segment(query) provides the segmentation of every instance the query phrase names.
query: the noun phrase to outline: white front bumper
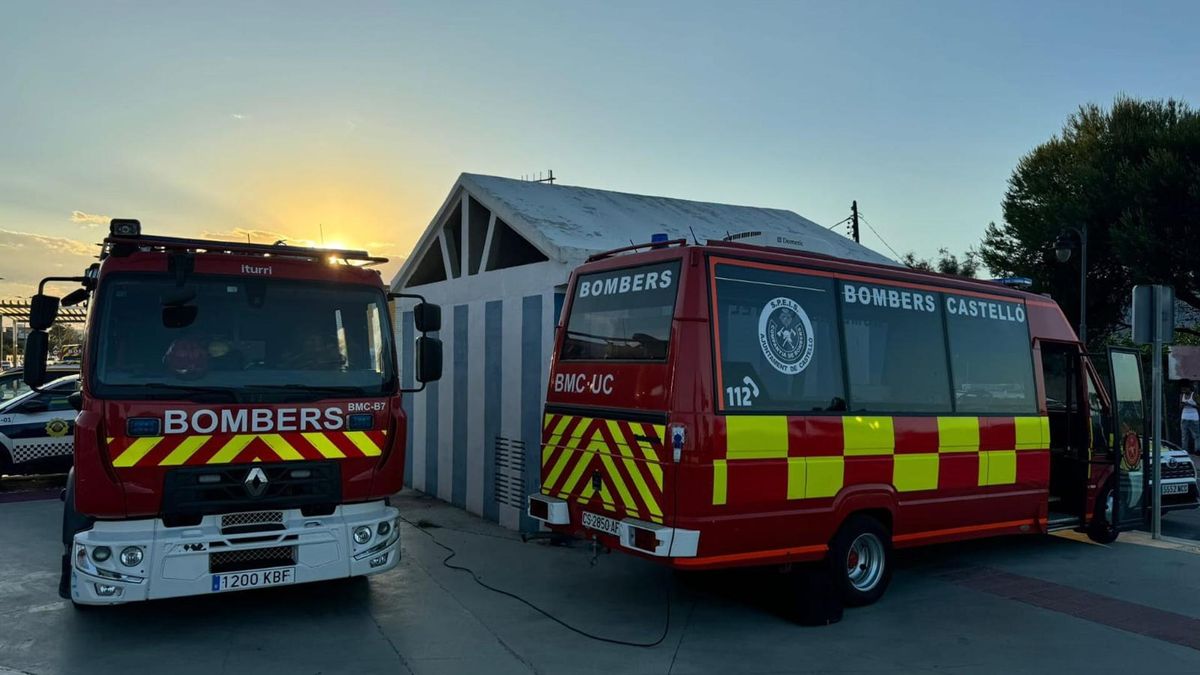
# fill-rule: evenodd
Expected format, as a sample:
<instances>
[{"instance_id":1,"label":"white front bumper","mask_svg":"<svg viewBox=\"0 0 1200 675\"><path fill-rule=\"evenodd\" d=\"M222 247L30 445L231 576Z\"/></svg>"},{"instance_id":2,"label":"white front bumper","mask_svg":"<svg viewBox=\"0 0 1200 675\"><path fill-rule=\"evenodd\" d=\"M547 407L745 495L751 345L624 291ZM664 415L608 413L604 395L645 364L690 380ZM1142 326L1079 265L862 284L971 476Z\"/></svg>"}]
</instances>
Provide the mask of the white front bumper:
<instances>
[{"instance_id":1,"label":"white front bumper","mask_svg":"<svg viewBox=\"0 0 1200 675\"><path fill-rule=\"evenodd\" d=\"M76 534L70 555L72 599L78 604L115 604L142 600L214 593L213 573L210 569L210 555L219 553L252 556L258 550L292 546L295 584L374 574L394 569L400 558L398 510L381 501L337 506L331 515L305 517L299 509L283 510L282 529L242 534L221 534L221 515L205 516L198 526L166 527L160 519L96 522L92 529ZM133 545L143 550L142 562L130 568L119 561L121 551ZM359 525L371 526L372 536L365 545L354 542L352 533ZM91 554L97 546L108 546L112 556L101 564L94 561ZM387 522L391 531L385 536L378 535L378 525Z\"/></svg>"}]
</instances>

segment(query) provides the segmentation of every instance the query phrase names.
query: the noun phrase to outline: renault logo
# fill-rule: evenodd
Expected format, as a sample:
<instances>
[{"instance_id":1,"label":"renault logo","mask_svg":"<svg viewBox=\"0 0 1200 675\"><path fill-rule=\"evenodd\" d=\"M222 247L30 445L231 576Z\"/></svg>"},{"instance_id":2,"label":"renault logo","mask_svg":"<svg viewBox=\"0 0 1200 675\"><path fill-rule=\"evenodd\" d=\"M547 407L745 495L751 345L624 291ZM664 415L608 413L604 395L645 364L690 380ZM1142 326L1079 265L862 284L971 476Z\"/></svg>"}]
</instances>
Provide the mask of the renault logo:
<instances>
[{"instance_id":1,"label":"renault logo","mask_svg":"<svg viewBox=\"0 0 1200 675\"><path fill-rule=\"evenodd\" d=\"M248 494L252 497L260 497L265 491L268 485L268 479L264 471L259 467L255 467L248 472L246 477L243 482L246 488Z\"/></svg>"}]
</instances>

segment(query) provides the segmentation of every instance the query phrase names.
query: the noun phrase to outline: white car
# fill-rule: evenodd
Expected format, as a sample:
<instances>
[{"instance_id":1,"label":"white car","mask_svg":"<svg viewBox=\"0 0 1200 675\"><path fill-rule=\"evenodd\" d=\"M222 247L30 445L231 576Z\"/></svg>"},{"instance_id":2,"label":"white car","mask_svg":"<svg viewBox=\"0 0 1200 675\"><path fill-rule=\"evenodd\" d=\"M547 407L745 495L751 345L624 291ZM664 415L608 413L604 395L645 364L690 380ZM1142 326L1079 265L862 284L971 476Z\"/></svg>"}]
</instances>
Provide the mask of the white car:
<instances>
[{"instance_id":1,"label":"white car","mask_svg":"<svg viewBox=\"0 0 1200 675\"><path fill-rule=\"evenodd\" d=\"M77 374L54 380L43 387L41 391L28 391L0 405L0 474L17 475L67 472L73 463L73 443L74 421L77 413L68 400L69 396L79 390L81 380Z\"/></svg>"},{"instance_id":2,"label":"white car","mask_svg":"<svg viewBox=\"0 0 1200 675\"><path fill-rule=\"evenodd\" d=\"M1197 508L1200 504L1200 490L1197 485L1196 470L1191 458L1185 450L1170 442L1162 441L1160 458L1162 485L1162 503L1164 512L1176 510Z\"/></svg>"}]
</instances>

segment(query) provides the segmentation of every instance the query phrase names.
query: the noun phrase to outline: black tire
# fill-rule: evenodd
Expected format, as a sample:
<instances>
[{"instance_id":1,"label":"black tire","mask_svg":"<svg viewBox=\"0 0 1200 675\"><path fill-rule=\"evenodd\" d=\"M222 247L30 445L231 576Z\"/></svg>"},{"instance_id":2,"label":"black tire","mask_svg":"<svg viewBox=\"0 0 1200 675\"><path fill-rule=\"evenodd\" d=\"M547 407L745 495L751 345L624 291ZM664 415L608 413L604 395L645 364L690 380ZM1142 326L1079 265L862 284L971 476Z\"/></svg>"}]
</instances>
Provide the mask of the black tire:
<instances>
[{"instance_id":1,"label":"black tire","mask_svg":"<svg viewBox=\"0 0 1200 675\"><path fill-rule=\"evenodd\" d=\"M1093 510L1093 515L1086 529L1087 536L1093 541L1100 544L1111 544L1118 538L1119 532L1112 522L1110 504L1113 498L1114 492L1113 485L1110 480L1098 495Z\"/></svg>"},{"instance_id":2,"label":"black tire","mask_svg":"<svg viewBox=\"0 0 1200 675\"><path fill-rule=\"evenodd\" d=\"M64 599L70 599L71 551L75 534L88 529L92 526L94 519L88 517L78 513L75 508L75 488L74 471L72 468L68 473L64 497L62 532L63 554L62 553L59 595Z\"/></svg>"},{"instance_id":3,"label":"black tire","mask_svg":"<svg viewBox=\"0 0 1200 675\"><path fill-rule=\"evenodd\" d=\"M846 520L830 543L828 563L836 586L846 606L864 606L876 602L885 592L892 576L892 544L890 531L875 518L862 514L855 514Z\"/></svg>"}]
</instances>

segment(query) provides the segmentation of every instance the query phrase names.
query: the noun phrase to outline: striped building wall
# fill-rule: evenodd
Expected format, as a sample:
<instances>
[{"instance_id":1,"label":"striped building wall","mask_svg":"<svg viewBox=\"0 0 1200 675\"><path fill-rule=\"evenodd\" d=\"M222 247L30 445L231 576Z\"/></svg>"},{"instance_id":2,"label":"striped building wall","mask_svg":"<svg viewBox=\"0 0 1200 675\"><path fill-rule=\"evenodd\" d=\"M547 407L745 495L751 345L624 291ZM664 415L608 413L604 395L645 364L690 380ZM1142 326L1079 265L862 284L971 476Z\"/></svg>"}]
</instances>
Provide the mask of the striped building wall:
<instances>
[{"instance_id":1,"label":"striped building wall","mask_svg":"<svg viewBox=\"0 0 1200 675\"><path fill-rule=\"evenodd\" d=\"M536 530L536 524L524 515L524 498L539 489L541 426L554 330L562 304L567 271L563 264L541 263L411 288L442 307L442 326L437 336L444 341L444 366L442 379L416 394L405 394L404 406L409 422L404 484L513 529ZM413 343L415 336L409 303L398 305L394 313L403 386L412 386Z\"/></svg>"}]
</instances>

